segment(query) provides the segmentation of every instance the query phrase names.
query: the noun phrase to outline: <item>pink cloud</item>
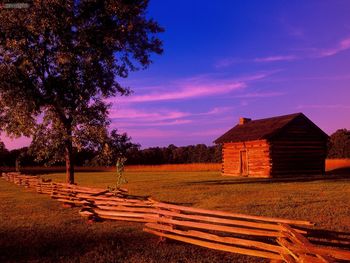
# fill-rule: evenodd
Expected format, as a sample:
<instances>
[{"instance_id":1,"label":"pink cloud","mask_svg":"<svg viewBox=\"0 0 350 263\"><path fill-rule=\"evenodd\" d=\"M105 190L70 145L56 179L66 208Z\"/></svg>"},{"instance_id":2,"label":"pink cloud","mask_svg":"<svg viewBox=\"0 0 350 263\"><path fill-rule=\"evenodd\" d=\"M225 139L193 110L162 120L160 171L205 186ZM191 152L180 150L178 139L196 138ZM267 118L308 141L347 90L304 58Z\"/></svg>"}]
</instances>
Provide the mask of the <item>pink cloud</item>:
<instances>
[{"instance_id":1,"label":"pink cloud","mask_svg":"<svg viewBox=\"0 0 350 263\"><path fill-rule=\"evenodd\" d=\"M335 55L340 52L350 49L350 37L345 39L344 39L338 43L335 47L328 49L320 51L319 56L320 57L326 57Z\"/></svg>"},{"instance_id":2,"label":"pink cloud","mask_svg":"<svg viewBox=\"0 0 350 263\"><path fill-rule=\"evenodd\" d=\"M224 113L232 109L234 107L216 107L206 112L194 113L183 112L179 111L163 110L158 110L150 108L141 110L128 108L119 110L115 109L111 110L110 116L119 127L124 127L161 126L165 126L182 125L192 123L197 119L206 116L219 115Z\"/></svg>"},{"instance_id":3,"label":"pink cloud","mask_svg":"<svg viewBox=\"0 0 350 263\"><path fill-rule=\"evenodd\" d=\"M119 122L117 123L118 129L121 127L121 128L136 127L144 127L167 126L171 126L188 124L194 122L191 120L185 119L181 120L183 119L179 120L162 121L150 122Z\"/></svg>"},{"instance_id":4,"label":"pink cloud","mask_svg":"<svg viewBox=\"0 0 350 263\"><path fill-rule=\"evenodd\" d=\"M122 109L115 109L115 108L110 110L110 112L109 117L113 119L139 119L157 121L169 119L173 119L182 118L188 116L189 114L185 112L176 111L162 110L156 112L152 109L144 110L140 110L128 108Z\"/></svg>"},{"instance_id":5,"label":"pink cloud","mask_svg":"<svg viewBox=\"0 0 350 263\"><path fill-rule=\"evenodd\" d=\"M144 87L140 94L134 94L128 97L107 99L107 102L128 103L139 103L159 101L179 100L183 100L197 98L202 98L220 95L227 94L233 91L240 90L246 88L249 82L263 79L275 72L275 71L271 72L266 72L254 74L246 76L227 79L222 79L215 77L212 75L203 75L190 78L176 80L170 83L160 84L158 86ZM144 93L146 89L148 93Z\"/></svg>"},{"instance_id":6,"label":"pink cloud","mask_svg":"<svg viewBox=\"0 0 350 263\"><path fill-rule=\"evenodd\" d=\"M122 131L126 131L132 138L134 142L144 142L148 144L153 140L159 141L160 140L166 145L173 143L179 138L181 138L181 140L188 139L191 144L199 143L203 143L203 139L205 139L206 143L211 142L217 137L228 129L224 127L219 128L208 129L201 131L196 131L190 132L186 130L182 129L162 130L164 129L158 128L132 129L133 128L123 129L119 129ZM201 139L198 141L199 137Z\"/></svg>"},{"instance_id":7,"label":"pink cloud","mask_svg":"<svg viewBox=\"0 0 350 263\"><path fill-rule=\"evenodd\" d=\"M173 144L180 146L181 145L202 143L211 144L214 139L233 126L237 123L238 117L231 113L223 114L219 112L228 111L228 108L223 107L221 108L214 108L206 112L193 114L193 119L188 119L188 118L176 120L163 121L145 124L136 122L113 122L112 127L117 127L120 132L127 132L129 136L131 136L134 142L139 142L143 147L162 146ZM188 121L191 121L192 125L185 128L179 124L186 125ZM172 128L167 128L168 124L172 124ZM208 122L212 128L208 127Z\"/></svg>"},{"instance_id":8,"label":"pink cloud","mask_svg":"<svg viewBox=\"0 0 350 263\"><path fill-rule=\"evenodd\" d=\"M209 111L205 113L200 114L202 115L208 115L221 114L229 111L233 109L233 107L216 107L214 108Z\"/></svg>"},{"instance_id":9,"label":"pink cloud","mask_svg":"<svg viewBox=\"0 0 350 263\"><path fill-rule=\"evenodd\" d=\"M149 94L132 96L127 99L127 102L142 102L159 101L174 100L189 99L199 97L203 97L228 93L231 91L241 89L247 86L243 83L237 83L232 83L212 84L208 83L208 84L201 83L193 84L188 83L179 86L183 86L178 89L178 90L173 92L163 91L154 92Z\"/></svg>"},{"instance_id":10,"label":"pink cloud","mask_svg":"<svg viewBox=\"0 0 350 263\"><path fill-rule=\"evenodd\" d=\"M257 58L254 59L255 62L271 62L286 61L290 61L298 59L298 57L294 55L280 55L278 56L272 56Z\"/></svg>"}]
</instances>

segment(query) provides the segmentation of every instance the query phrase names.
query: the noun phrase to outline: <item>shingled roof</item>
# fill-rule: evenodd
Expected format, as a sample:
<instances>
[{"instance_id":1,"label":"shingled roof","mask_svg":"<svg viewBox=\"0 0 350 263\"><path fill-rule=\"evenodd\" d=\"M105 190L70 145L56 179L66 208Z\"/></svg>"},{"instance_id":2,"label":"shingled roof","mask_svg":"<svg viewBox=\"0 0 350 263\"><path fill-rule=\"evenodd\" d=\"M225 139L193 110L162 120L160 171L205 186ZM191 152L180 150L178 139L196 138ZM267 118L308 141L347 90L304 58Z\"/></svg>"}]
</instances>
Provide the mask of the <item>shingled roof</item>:
<instances>
[{"instance_id":1,"label":"shingled roof","mask_svg":"<svg viewBox=\"0 0 350 263\"><path fill-rule=\"evenodd\" d=\"M239 124L234 127L218 138L214 142L218 144L220 143L249 141L254 140L269 139L280 132L286 125L297 118L301 117L312 123L324 136L328 137L328 135L326 134L314 124L302 113L295 113L287 115L250 121L244 124Z\"/></svg>"}]
</instances>

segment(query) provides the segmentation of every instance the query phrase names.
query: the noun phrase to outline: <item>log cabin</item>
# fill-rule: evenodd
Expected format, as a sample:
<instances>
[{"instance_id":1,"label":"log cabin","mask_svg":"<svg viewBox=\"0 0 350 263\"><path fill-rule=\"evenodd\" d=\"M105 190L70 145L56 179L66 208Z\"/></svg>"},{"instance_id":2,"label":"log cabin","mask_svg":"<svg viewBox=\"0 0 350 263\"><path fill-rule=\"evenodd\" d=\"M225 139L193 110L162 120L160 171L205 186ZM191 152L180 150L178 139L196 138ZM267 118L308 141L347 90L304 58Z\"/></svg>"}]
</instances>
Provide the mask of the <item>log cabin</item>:
<instances>
[{"instance_id":1,"label":"log cabin","mask_svg":"<svg viewBox=\"0 0 350 263\"><path fill-rule=\"evenodd\" d=\"M240 118L238 124L214 141L217 144L222 144L222 175L229 176L274 177L316 175L325 174L325 161L329 136L318 127L302 113L297 113L258 120L252 120L248 118Z\"/></svg>"}]
</instances>

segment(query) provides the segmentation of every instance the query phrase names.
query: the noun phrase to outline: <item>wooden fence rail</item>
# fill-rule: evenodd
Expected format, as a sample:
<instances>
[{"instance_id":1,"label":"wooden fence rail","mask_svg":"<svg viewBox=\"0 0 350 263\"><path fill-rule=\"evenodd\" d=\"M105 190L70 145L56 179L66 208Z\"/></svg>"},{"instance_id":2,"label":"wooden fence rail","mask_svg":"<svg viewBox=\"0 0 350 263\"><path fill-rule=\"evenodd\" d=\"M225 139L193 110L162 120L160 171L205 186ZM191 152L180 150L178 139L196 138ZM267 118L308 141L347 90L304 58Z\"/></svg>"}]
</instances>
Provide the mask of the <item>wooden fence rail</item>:
<instances>
[{"instance_id":1,"label":"wooden fence rail","mask_svg":"<svg viewBox=\"0 0 350 263\"><path fill-rule=\"evenodd\" d=\"M339 260L350 261L350 252L334 248L314 246L305 236L308 232L299 228L313 226L312 222L301 220L295 220L249 215L181 206L157 201L147 197L129 195L126 190L111 192L102 188L85 187L61 183L57 183L34 176L22 175L18 173L3 173L1 177L10 182L35 190L39 193L48 194L54 199L65 204L81 206L80 215L92 220L98 220L102 219L132 221L144 223L144 231L158 236L217 250L265 258L269 259L274 262L286 262L290 263L299 262L335 262Z\"/></svg>"}]
</instances>

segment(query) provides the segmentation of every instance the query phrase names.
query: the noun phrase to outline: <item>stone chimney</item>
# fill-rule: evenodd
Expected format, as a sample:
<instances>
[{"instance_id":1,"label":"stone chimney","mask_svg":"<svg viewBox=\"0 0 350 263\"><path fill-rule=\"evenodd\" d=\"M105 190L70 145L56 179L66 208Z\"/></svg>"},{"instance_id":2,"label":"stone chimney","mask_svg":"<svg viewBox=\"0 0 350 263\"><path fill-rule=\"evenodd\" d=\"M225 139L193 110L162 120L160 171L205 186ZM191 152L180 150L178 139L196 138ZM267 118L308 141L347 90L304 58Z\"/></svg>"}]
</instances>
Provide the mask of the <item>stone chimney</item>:
<instances>
[{"instance_id":1,"label":"stone chimney","mask_svg":"<svg viewBox=\"0 0 350 263\"><path fill-rule=\"evenodd\" d=\"M251 121L251 119L249 118L240 117L239 120L239 125L242 125L247 123Z\"/></svg>"}]
</instances>

